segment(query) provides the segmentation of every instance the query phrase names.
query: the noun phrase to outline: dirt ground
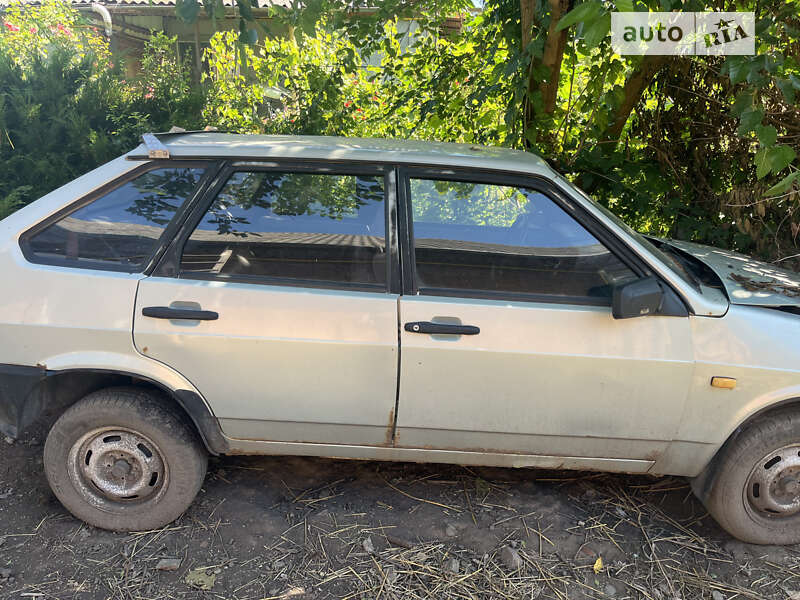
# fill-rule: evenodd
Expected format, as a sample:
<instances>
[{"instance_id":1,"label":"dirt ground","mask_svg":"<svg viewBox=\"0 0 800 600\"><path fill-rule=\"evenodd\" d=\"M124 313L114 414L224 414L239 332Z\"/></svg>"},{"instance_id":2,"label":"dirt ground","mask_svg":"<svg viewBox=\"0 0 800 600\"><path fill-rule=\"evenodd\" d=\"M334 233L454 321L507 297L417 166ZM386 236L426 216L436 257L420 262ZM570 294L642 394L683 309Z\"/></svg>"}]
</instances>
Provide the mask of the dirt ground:
<instances>
[{"instance_id":1,"label":"dirt ground","mask_svg":"<svg viewBox=\"0 0 800 600\"><path fill-rule=\"evenodd\" d=\"M45 428L40 427L12 444L0 438L0 598L117 599L195 598L246 599L393 599L452 598L533 599L628 598L658 600L754 598L800 599L800 549L758 546L741 544L719 529L681 479L577 473L276 457L237 457L212 459L205 485L191 508L178 521L161 530L118 534L87 527L66 512L50 492L40 466Z\"/></svg>"}]
</instances>

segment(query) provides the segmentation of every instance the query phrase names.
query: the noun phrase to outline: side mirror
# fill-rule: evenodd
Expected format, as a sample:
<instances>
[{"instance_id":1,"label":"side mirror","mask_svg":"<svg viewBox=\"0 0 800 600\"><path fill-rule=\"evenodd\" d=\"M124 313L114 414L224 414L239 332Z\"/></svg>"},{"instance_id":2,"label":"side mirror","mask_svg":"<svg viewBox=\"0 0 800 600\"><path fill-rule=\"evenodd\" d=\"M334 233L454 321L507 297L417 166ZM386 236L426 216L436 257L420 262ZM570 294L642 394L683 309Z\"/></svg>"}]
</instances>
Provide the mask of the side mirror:
<instances>
[{"instance_id":1,"label":"side mirror","mask_svg":"<svg viewBox=\"0 0 800 600\"><path fill-rule=\"evenodd\" d=\"M656 277L646 277L613 287L612 298L612 314L615 319L622 319L649 315L657 312L661 307L664 297L664 292Z\"/></svg>"}]
</instances>

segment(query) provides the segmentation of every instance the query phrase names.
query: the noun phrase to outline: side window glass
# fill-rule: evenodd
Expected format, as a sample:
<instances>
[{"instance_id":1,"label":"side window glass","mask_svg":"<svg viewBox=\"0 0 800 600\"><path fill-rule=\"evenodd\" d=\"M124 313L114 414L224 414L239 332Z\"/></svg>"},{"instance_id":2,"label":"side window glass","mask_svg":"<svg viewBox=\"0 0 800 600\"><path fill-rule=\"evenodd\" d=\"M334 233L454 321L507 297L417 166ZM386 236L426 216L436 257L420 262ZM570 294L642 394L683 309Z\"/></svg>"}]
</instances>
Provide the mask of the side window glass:
<instances>
[{"instance_id":1,"label":"side window glass","mask_svg":"<svg viewBox=\"0 0 800 600\"><path fill-rule=\"evenodd\" d=\"M386 277L384 181L382 176L307 173L303 172L240 171L230 177L186 243L181 260L181 272L184 277L198 274L266 280L278 283L282 280L339 284L385 285Z\"/></svg>"},{"instance_id":2,"label":"side window glass","mask_svg":"<svg viewBox=\"0 0 800 600\"><path fill-rule=\"evenodd\" d=\"M596 298L610 302L612 285L635 278L634 274L591 234L547 196L534 190L501 185L422 179L411 179L410 186L414 233L417 287L422 291L436 289L532 294L576 298Z\"/></svg>"},{"instance_id":3,"label":"side window glass","mask_svg":"<svg viewBox=\"0 0 800 600\"><path fill-rule=\"evenodd\" d=\"M33 258L43 262L90 268L101 268L105 265L117 265L135 271L144 267L163 231L196 188L204 171L199 168L165 168L150 171L116 188L110 192L72 212L33 236L26 243L27 249Z\"/></svg>"}]
</instances>

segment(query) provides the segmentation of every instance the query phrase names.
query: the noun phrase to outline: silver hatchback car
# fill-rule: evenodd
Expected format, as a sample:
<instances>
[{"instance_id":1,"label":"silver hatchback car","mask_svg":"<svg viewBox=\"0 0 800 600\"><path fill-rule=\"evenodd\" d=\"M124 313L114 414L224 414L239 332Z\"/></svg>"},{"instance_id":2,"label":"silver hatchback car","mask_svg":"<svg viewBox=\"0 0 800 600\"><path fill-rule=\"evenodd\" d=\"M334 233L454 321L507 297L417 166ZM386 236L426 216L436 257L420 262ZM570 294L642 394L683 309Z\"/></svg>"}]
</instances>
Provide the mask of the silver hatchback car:
<instances>
[{"instance_id":1,"label":"silver hatchback car","mask_svg":"<svg viewBox=\"0 0 800 600\"><path fill-rule=\"evenodd\" d=\"M53 192L0 222L0 275L6 283L0 299L0 430L14 437L46 409L61 413L47 437L43 463L54 493L73 514L95 526L117 530L152 529L174 520L188 507L203 481L208 454L279 454L684 475L719 524L741 540L758 543L800 542L800 277L726 250L640 236L531 154L496 148L389 140L179 133L144 136L144 145Z\"/></svg>"}]
</instances>

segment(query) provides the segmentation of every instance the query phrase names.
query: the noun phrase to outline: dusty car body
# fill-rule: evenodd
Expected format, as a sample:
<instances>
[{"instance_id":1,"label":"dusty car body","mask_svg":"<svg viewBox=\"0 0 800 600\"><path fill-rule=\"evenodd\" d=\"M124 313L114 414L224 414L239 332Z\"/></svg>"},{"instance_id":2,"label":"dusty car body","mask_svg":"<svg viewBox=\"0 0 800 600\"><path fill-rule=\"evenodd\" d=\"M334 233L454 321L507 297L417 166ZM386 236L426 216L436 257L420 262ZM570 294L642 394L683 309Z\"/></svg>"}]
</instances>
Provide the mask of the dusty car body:
<instances>
[{"instance_id":1,"label":"dusty car body","mask_svg":"<svg viewBox=\"0 0 800 600\"><path fill-rule=\"evenodd\" d=\"M794 409L800 397L800 277L730 252L679 242L646 239L625 226L532 154L496 148L405 141L187 133L162 135L58 189L0 222L0 273L6 283L0 302L0 431L14 437L48 406L66 407L96 391L130 384L151 390L187 422L211 454L283 454L522 467L546 467L692 476L701 499L713 492L715 461L753 422ZM760 520L794 519L798 510L795 446L783 444L782 467L766 475L752 471L739 495ZM107 477L103 499L134 501L114 487L136 459L127 457L136 439L114 434L113 474L79 473L74 477ZM761 540L726 523L741 538Z\"/></svg>"}]
</instances>

